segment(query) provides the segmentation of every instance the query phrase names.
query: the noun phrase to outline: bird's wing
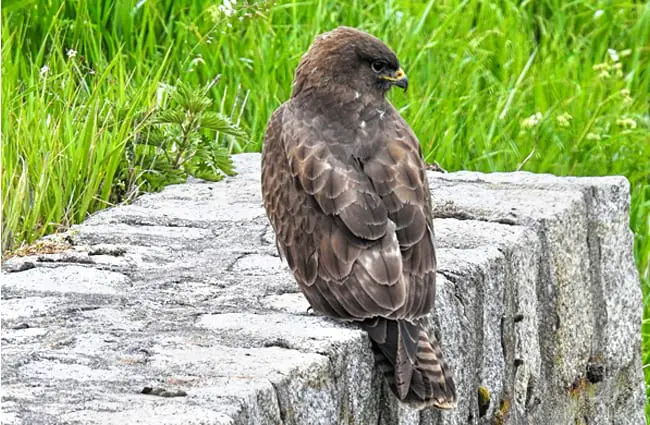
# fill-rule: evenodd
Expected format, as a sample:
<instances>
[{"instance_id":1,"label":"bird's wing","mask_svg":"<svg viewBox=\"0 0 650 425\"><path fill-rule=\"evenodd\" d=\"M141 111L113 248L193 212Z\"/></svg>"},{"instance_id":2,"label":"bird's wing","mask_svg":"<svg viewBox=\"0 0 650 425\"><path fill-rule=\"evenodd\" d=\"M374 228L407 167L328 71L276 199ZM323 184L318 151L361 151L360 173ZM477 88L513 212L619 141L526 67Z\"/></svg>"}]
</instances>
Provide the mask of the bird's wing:
<instances>
[{"instance_id":1,"label":"bird's wing","mask_svg":"<svg viewBox=\"0 0 650 425\"><path fill-rule=\"evenodd\" d=\"M319 119L301 119L292 113L283 127L283 141L291 173L300 185L301 189L313 198L324 213L338 218L353 235L366 240L378 240L385 235L388 220L387 211L368 178L364 173L359 162L354 157L354 140L336 140L346 138L342 135L328 134L328 130Z\"/></svg>"},{"instance_id":2,"label":"bird's wing","mask_svg":"<svg viewBox=\"0 0 650 425\"><path fill-rule=\"evenodd\" d=\"M404 317L418 317L427 313L434 306L436 262L433 240L433 229L430 193L419 142L407 124L393 108L389 117L389 124L385 125L381 136L384 140L379 151L363 165L364 172L368 177L387 210L389 219L396 225L396 232L403 259L403 270L408 282L407 297L402 313Z\"/></svg>"},{"instance_id":3,"label":"bird's wing","mask_svg":"<svg viewBox=\"0 0 650 425\"><path fill-rule=\"evenodd\" d=\"M286 259L300 284L307 285L313 284L316 278L318 265L316 253L317 247L316 234L319 224L319 217L312 204L301 191L296 189L294 179L288 167L282 139L283 116L286 109L285 103L272 114L265 132L262 159L262 192L264 205L276 235L276 244L281 255Z\"/></svg>"}]
</instances>

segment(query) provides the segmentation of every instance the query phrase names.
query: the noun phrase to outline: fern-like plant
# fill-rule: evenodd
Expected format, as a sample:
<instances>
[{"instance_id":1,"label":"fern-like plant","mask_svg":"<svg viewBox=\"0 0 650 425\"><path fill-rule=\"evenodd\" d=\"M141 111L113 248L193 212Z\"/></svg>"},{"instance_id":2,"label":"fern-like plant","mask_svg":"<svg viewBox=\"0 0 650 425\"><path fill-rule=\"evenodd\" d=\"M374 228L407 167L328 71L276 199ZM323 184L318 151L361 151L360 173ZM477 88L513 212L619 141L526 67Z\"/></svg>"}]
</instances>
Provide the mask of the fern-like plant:
<instances>
[{"instance_id":1,"label":"fern-like plant","mask_svg":"<svg viewBox=\"0 0 650 425\"><path fill-rule=\"evenodd\" d=\"M168 102L157 110L145 116L137 126L141 129L126 149L127 175L124 175L122 193L127 199L143 191L157 191L169 184L182 183L190 176L211 181L216 181L235 174L229 150L220 143L218 135L226 135L245 143L249 142L247 134L227 116L210 110L214 102L207 95L216 80L204 87L194 88L181 81L173 88Z\"/></svg>"}]
</instances>

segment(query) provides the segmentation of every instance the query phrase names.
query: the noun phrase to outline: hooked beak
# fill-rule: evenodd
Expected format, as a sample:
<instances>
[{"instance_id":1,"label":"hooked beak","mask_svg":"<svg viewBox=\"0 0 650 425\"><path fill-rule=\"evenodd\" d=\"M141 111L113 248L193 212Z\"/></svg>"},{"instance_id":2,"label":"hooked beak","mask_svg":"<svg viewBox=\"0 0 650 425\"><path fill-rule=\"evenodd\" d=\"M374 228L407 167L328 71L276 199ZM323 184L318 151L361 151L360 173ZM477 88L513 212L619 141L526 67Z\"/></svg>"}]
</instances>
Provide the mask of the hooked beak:
<instances>
[{"instance_id":1,"label":"hooked beak","mask_svg":"<svg viewBox=\"0 0 650 425\"><path fill-rule=\"evenodd\" d=\"M408 80L404 71L400 68L391 75L385 75L380 78L384 79L392 84L404 89L405 92L408 87Z\"/></svg>"}]
</instances>

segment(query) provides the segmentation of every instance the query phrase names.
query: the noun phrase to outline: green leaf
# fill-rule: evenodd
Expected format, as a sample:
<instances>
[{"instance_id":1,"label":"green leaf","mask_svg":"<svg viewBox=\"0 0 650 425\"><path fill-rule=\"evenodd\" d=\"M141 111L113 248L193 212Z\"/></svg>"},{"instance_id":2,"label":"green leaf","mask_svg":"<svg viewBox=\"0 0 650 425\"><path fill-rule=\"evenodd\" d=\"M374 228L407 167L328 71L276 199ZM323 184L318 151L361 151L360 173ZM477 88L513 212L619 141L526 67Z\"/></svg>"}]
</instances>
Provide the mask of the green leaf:
<instances>
[{"instance_id":1,"label":"green leaf","mask_svg":"<svg viewBox=\"0 0 650 425\"><path fill-rule=\"evenodd\" d=\"M190 113L196 114L204 111L211 106L212 102L210 99L204 96L199 92L193 92L187 103L187 108Z\"/></svg>"},{"instance_id":2,"label":"green leaf","mask_svg":"<svg viewBox=\"0 0 650 425\"><path fill-rule=\"evenodd\" d=\"M223 178L223 174L218 170L203 163L194 163L194 160L192 164L188 164L188 172L193 176L204 180L213 181L218 181Z\"/></svg>"},{"instance_id":3,"label":"green leaf","mask_svg":"<svg viewBox=\"0 0 650 425\"><path fill-rule=\"evenodd\" d=\"M183 124L186 118L186 114L181 110L174 110L168 109L170 110L166 110L160 111L157 115L154 120L155 123L166 124L176 124L180 125Z\"/></svg>"},{"instance_id":4,"label":"green leaf","mask_svg":"<svg viewBox=\"0 0 650 425\"><path fill-rule=\"evenodd\" d=\"M158 147L162 149L166 149L169 142L174 140L175 135L168 131L168 132L163 131L162 129L156 126L150 126L140 133L135 139L134 143L138 145L146 145Z\"/></svg>"},{"instance_id":5,"label":"green leaf","mask_svg":"<svg viewBox=\"0 0 650 425\"><path fill-rule=\"evenodd\" d=\"M211 151L211 158L214 165L217 168L227 176L233 176L237 174L234 169L234 165L232 161L232 157L226 149L221 147L217 147Z\"/></svg>"},{"instance_id":6,"label":"green leaf","mask_svg":"<svg viewBox=\"0 0 650 425\"><path fill-rule=\"evenodd\" d=\"M227 117L221 114L213 112L206 112L202 114L199 124L203 128L214 130L224 134L229 135L241 140L248 140L248 136L245 131L236 125Z\"/></svg>"},{"instance_id":7,"label":"green leaf","mask_svg":"<svg viewBox=\"0 0 650 425\"><path fill-rule=\"evenodd\" d=\"M177 104L182 108L186 110L189 109L189 101L192 95L192 91L190 87L186 83L179 81L174 89L172 93L171 99L173 104Z\"/></svg>"},{"instance_id":8,"label":"green leaf","mask_svg":"<svg viewBox=\"0 0 650 425\"><path fill-rule=\"evenodd\" d=\"M180 106L184 110L192 114L197 114L203 112L212 105L212 100L205 95L202 88L193 89L186 83L179 80L172 96L172 102Z\"/></svg>"}]
</instances>

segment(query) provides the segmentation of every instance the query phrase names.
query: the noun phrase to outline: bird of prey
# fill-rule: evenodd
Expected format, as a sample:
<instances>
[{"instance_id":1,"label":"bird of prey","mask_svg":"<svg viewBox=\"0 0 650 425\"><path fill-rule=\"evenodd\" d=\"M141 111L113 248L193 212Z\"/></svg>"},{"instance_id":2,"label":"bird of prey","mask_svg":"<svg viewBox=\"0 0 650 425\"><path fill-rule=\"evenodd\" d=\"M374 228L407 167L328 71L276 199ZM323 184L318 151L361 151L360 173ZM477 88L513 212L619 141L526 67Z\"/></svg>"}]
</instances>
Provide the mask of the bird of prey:
<instances>
[{"instance_id":1,"label":"bird of prey","mask_svg":"<svg viewBox=\"0 0 650 425\"><path fill-rule=\"evenodd\" d=\"M316 38L296 69L291 98L272 114L265 133L262 163L262 188L264 205L275 233L278 250L290 267L301 290L314 310L333 318L356 322L369 334L376 360L389 386L400 401L417 408L432 406L445 409L455 407L456 392L450 369L443 359L438 342L427 334L421 320L434 306L436 268L430 196L420 145L412 130L384 96L392 86L407 88L408 81L394 52L376 37L352 28L340 27Z\"/></svg>"}]
</instances>

